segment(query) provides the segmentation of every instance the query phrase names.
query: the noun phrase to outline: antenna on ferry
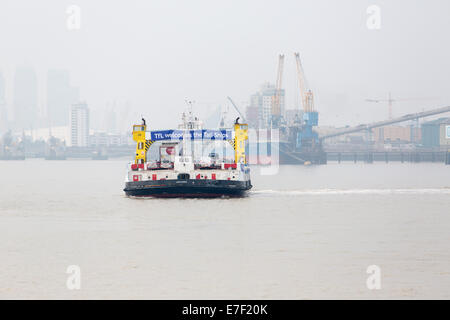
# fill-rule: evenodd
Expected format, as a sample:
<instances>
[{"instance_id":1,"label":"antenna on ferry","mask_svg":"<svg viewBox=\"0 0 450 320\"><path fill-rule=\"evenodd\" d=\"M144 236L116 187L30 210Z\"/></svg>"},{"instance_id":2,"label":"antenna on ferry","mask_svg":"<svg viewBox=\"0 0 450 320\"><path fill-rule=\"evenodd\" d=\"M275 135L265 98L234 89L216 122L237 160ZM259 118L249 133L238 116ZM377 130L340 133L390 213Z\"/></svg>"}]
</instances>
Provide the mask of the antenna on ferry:
<instances>
[{"instance_id":1,"label":"antenna on ferry","mask_svg":"<svg viewBox=\"0 0 450 320\"><path fill-rule=\"evenodd\" d=\"M185 99L185 103L186 101L188 111L187 120L189 122L193 122L194 121L193 114L193 105L195 102L194 100L190 100L186 98ZM192 123L190 124L192 127Z\"/></svg>"},{"instance_id":2,"label":"antenna on ferry","mask_svg":"<svg viewBox=\"0 0 450 320\"><path fill-rule=\"evenodd\" d=\"M185 101L188 107L190 112L192 111L192 106L195 101L191 100L189 100L186 98L185 97Z\"/></svg>"},{"instance_id":3,"label":"antenna on ferry","mask_svg":"<svg viewBox=\"0 0 450 320\"><path fill-rule=\"evenodd\" d=\"M145 126L146 124L146 122L143 116L143 114L139 115L141 116L142 124L143 125Z\"/></svg>"}]
</instances>

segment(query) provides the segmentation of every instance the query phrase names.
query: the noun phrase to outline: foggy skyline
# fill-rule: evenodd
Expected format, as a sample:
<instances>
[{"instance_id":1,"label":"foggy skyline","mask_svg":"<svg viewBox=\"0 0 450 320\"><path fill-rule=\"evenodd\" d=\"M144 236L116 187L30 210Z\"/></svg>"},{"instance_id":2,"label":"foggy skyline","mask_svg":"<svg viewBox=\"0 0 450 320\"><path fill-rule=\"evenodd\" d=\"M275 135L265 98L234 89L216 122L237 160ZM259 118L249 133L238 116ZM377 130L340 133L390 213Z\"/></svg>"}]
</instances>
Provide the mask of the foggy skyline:
<instances>
[{"instance_id":1,"label":"foggy skyline","mask_svg":"<svg viewBox=\"0 0 450 320\"><path fill-rule=\"evenodd\" d=\"M266 81L275 82L278 53L285 53L286 59L283 86L286 91L286 110L293 109L298 101L298 90L293 52L299 51L310 87L315 93L316 108L321 115L321 125L352 125L387 118L387 103L371 104L363 100L370 98L386 98L390 90L394 98L423 98L416 101L394 103L394 116L449 105L450 95L447 88L450 81L450 46L446 43L450 33L450 23L446 17L450 4L446 1L370 1L248 1L244 2L188 1L166 1L162 2L124 1L61 1L57 3L49 1L7 1L0 4L0 36L2 43L0 54L0 71L4 74L8 112L12 113L15 67L29 66L36 70L38 89L38 106L42 112L47 103L46 77L48 69L68 69L72 86L79 87L81 100L85 100L93 112L105 107L109 101L130 101L134 114L147 116L149 125L156 128L173 127L179 122L179 113L184 110L184 98L194 99L200 111L227 105L226 96L232 96L243 110L253 93ZM81 29L69 31L66 26L67 15L66 10L69 5L78 5L81 9ZM369 5L378 5L381 9L381 30L369 30L366 25L367 15L366 10Z\"/></svg>"}]
</instances>

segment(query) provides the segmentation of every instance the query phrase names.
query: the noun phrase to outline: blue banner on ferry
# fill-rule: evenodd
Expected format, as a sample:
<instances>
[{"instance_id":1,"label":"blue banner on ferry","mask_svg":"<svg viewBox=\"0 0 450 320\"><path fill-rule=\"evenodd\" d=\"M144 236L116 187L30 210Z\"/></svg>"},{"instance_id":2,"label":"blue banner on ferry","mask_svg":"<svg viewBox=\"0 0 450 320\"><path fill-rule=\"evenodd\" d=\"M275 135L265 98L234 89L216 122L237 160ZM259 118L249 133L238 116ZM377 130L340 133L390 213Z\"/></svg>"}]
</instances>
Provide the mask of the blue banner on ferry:
<instances>
[{"instance_id":1,"label":"blue banner on ferry","mask_svg":"<svg viewBox=\"0 0 450 320\"><path fill-rule=\"evenodd\" d=\"M203 129L205 130L190 130L189 132L191 140L228 140L232 139L232 130L209 130ZM151 141L170 140L183 140L184 130L164 130L162 131L151 131Z\"/></svg>"}]
</instances>

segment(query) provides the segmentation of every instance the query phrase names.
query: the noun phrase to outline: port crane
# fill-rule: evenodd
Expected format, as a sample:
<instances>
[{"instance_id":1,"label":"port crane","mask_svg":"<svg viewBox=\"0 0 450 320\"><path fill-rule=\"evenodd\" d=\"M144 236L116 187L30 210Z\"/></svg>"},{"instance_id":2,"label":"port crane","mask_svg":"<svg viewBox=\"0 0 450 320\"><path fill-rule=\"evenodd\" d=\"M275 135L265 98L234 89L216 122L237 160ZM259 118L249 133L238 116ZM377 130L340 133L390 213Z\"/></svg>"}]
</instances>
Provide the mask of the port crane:
<instances>
[{"instance_id":1,"label":"port crane","mask_svg":"<svg viewBox=\"0 0 450 320\"><path fill-rule=\"evenodd\" d=\"M299 85L299 90L303 112L302 117L302 124L297 133L296 141L296 145L297 149L306 148L310 149L315 149L317 144L320 149L320 146L317 133L313 131L313 127L318 125L318 112L315 111L314 104L314 97L313 93L311 89L309 89L308 85L300 58L300 55L297 51L294 55L296 61L298 81Z\"/></svg>"},{"instance_id":2,"label":"port crane","mask_svg":"<svg viewBox=\"0 0 450 320\"><path fill-rule=\"evenodd\" d=\"M400 102L417 101L430 100L433 98L425 98L405 99L396 99L392 98L391 92L388 93L388 98L386 99L367 99L364 101L374 103L387 102L388 104L388 120L392 120L393 116L393 103L396 102Z\"/></svg>"},{"instance_id":3,"label":"port crane","mask_svg":"<svg viewBox=\"0 0 450 320\"><path fill-rule=\"evenodd\" d=\"M282 80L284 64L284 54L280 54L279 57L278 63L277 78L275 92L273 96L272 95L271 112L272 118L271 120L272 126L278 126L281 121L281 106L280 99L282 87Z\"/></svg>"},{"instance_id":4,"label":"port crane","mask_svg":"<svg viewBox=\"0 0 450 320\"><path fill-rule=\"evenodd\" d=\"M299 85L299 89L302 107L304 112L313 112L314 110L314 98L312 90L309 89L302 65L301 62L299 53L297 52L298 53L294 53L295 59L296 60L297 74Z\"/></svg>"},{"instance_id":5,"label":"port crane","mask_svg":"<svg viewBox=\"0 0 450 320\"><path fill-rule=\"evenodd\" d=\"M246 122L245 117L241 112L237 106L231 98L232 97L227 96L227 98L233 106L240 116L243 122Z\"/></svg>"}]
</instances>

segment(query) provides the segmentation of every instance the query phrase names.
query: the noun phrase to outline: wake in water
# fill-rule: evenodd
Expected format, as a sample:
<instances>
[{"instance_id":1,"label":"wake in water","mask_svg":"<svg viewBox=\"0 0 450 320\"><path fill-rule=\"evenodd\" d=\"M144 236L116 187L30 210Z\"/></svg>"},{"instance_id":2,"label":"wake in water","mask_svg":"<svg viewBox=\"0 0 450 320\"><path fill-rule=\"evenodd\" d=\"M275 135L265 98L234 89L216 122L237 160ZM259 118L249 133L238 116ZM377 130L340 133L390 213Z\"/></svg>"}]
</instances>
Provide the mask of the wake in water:
<instances>
[{"instance_id":1,"label":"wake in water","mask_svg":"<svg viewBox=\"0 0 450 320\"><path fill-rule=\"evenodd\" d=\"M294 190L256 190L250 191L250 195L293 195L291 196L300 195L372 195L370 194L377 195L404 194L413 195L440 194L450 194L450 188L432 188L426 189L422 188L420 189L316 189Z\"/></svg>"}]
</instances>

